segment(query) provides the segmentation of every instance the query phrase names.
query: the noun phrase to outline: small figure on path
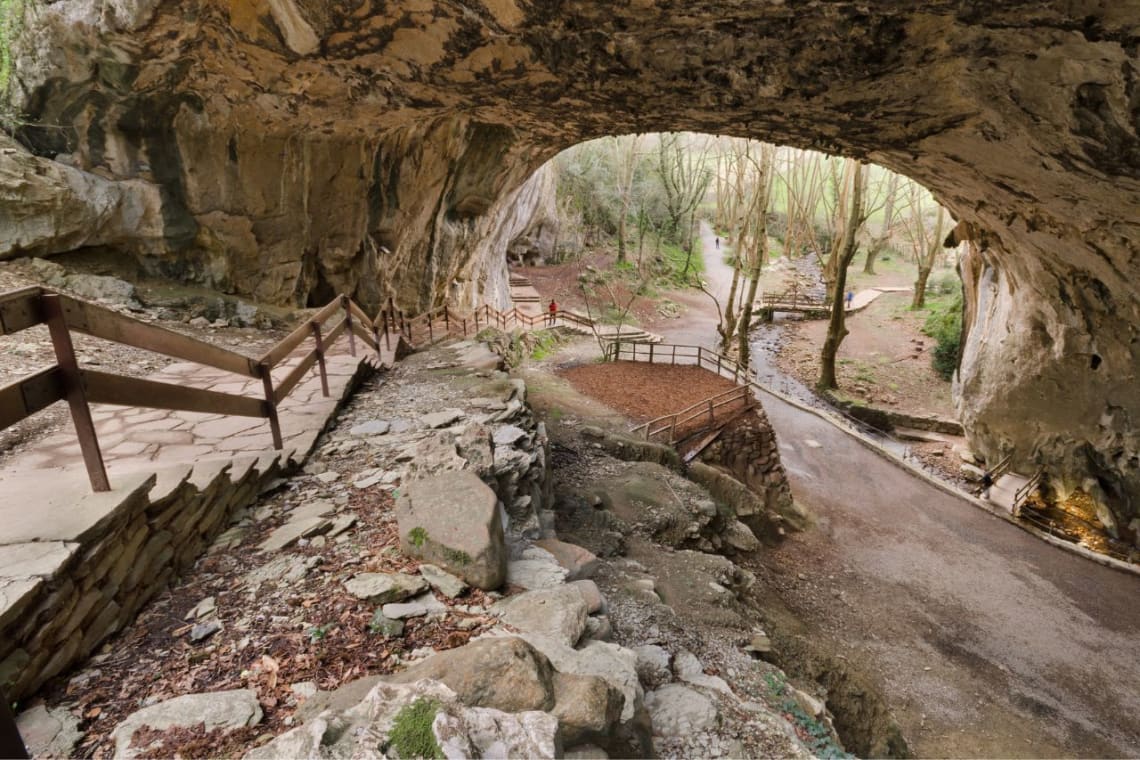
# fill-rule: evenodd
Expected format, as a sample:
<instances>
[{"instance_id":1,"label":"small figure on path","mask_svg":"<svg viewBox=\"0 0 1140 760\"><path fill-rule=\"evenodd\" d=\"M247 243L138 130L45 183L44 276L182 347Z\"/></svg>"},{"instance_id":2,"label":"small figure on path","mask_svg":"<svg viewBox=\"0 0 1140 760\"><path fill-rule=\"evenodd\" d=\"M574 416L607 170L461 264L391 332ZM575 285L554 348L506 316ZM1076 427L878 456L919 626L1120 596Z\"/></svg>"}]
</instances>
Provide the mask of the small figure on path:
<instances>
[{"instance_id":1,"label":"small figure on path","mask_svg":"<svg viewBox=\"0 0 1140 760\"><path fill-rule=\"evenodd\" d=\"M719 245L720 243L719 236L715 238L715 247L718 251L719 249Z\"/></svg>"},{"instance_id":2,"label":"small figure on path","mask_svg":"<svg viewBox=\"0 0 1140 760\"><path fill-rule=\"evenodd\" d=\"M853 290L849 290L846 295L846 307L849 311L851 309L853 304L854 296L855 295Z\"/></svg>"},{"instance_id":3,"label":"small figure on path","mask_svg":"<svg viewBox=\"0 0 1140 760\"><path fill-rule=\"evenodd\" d=\"M990 497L990 492L994 483L994 479L989 471L984 471L982 479L982 486L980 494L982 498L988 501Z\"/></svg>"},{"instance_id":4,"label":"small figure on path","mask_svg":"<svg viewBox=\"0 0 1140 760\"><path fill-rule=\"evenodd\" d=\"M556 302L552 299L549 304L548 309L547 325L552 326L555 324L557 311L557 306Z\"/></svg>"}]
</instances>

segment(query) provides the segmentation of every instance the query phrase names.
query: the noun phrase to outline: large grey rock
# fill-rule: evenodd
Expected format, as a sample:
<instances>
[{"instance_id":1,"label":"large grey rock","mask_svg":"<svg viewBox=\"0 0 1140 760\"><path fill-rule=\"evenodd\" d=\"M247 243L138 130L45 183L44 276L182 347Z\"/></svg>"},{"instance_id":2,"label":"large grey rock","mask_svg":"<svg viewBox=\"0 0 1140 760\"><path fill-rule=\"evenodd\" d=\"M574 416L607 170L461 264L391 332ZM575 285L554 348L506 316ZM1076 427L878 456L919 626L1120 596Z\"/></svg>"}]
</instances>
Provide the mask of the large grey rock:
<instances>
[{"instance_id":1,"label":"large grey rock","mask_svg":"<svg viewBox=\"0 0 1140 760\"><path fill-rule=\"evenodd\" d=\"M566 580L571 581L591 578L596 573L598 566L598 558L588 550L576 545L549 538L545 538L535 541L535 545L551 554L560 566L567 570Z\"/></svg>"},{"instance_id":2,"label":"large grey rock","mask_svg":"<svg viewBox=\"0 0 1140 760\"><path fill-rule=\"evenodd\" d=\"M621 718L625 698L620 691L601 677L558 673L555 676L555 707L552 713L559 721L563 741L568 745L598 740L606 741Z\"/></svg>"},{"instance_id":3,"label":"large grey rock","mask_svg":"<svg viewBox=\"0 0 1140 760\"><path fill-rule=\"evenodd\" d=\"M651 718L654 734L663 737L681 737L710 728L715 724L717 717L717 710L713 701L703 694L689 687L675 683L665 685L645 695L645 704Z\"/></svg>"},{"instance_id":4,"label":"large grey rock","mask_svg":"<svg viewBox=\"0 0 1140 760\"><path fill-rule=\"evenodd\" d=\"M386 682L407 684L426 679L440 681L454 691L461 702L467 706L488 707L509 712L552 709L555 703L554 674L550 661L523 639L514 637L480 639L458 648L439 652L399 673L385 677Z\"/></svg>"},{"instance_id":5,"label":"large grey rock","mask_svg":"<svg viewBox=\"0 0 1140 760\"><path fill-rule=\"evenodd\" d=\"M460 471L443 474L411 482L396 504L401 550L406 554L439 566L478 588L488 590L498 588L506 578L507 560L505 539L495 493L470 471Z\"/></svg>"},{"instance_id":6,"label":"large grey rock","mask_svg":"<svg viewBox=\"0 0 1140 760\"><path fill-rule=\"evenodd\" d=\"M555 588L564 584L569 576L569 571L561 565L549 551L536 546L531 546L524 550L520 559L509 561L507 568L507 580L510 584L529 589Z\"/></svg>"},{"instance_id":7,"label":"large grey rock","mask_svg":"<svg viewBox=\"0 0 1140 760\"><path fill-rule=\"evenodd\" d=\"M624 699L621 718L622 722L631 720L642 703L643 691L638 678L636 668L637 656L630 650L611 643L592 640L587 641L578 649L574 649L556 638L534 634L523 634L524 638L549 659L556 670L561 673L600 677L620 692Z\"/></svg>"},{"instance_id":8,"label":"large grey rock","mask_svg":"<svg viewBox=\"0 0 1140 760\"><path fill-rule=\"evenodd\" d=\"M344 583L345 589L354 596L374 604L384 604L402 601L428 590L428 584L423 578L402 573L359 573Z\"/></svg>"},{"instance_id":9,"label":"large grey rock","mask_svg":"<svg viewBox=\"0 0 1140 760\"><path fill-rule=\"evenodd\" d=\"M690 652L682 650L676 654L673 664L674 673L679 680L690 684L712 690L719 691L729 696L734 696L732 690L724 679L704 673L704 669L698 658Z\"/></svg>"},{"instance_id":10,"label":"large grey rock","mask_svg":"<svg viewBox=\"0 0 1140 760\"><path fill-rule=\"evenodd\" d=\"M672 657L668 651L661 646L650 644L638 646L633 648L636 658L636 670L642 684L648 689L654 689L672 680L671 661Z\"/></svg>"},{"instance_id":11,"label":"large grey rock","mask_svg":"<svg viewBox=\"0 0 1140 760\"><path fill-rule=\"evenodd\" d=\"M422 680L414 683L377 683L358 703L343 710L327 710L298 727L247 753L246 760L290 760L294 758L380 758L379 748L386 746L396 718L406 707L427 701L437 706L430 731L445 757L453 758L478 757L519 757L552 758L562 753L557 718L540 711L510 713L483 707L470 707L461 703L454 691L439 682Z\"/></svg>"},{"instance_id":12,"label":"large grey rock","mask_svg":"<svg viewBox=\"0 0 1140 760\"><path fill-rule=\"evenodd\" d=\"M79 728L80 720L64 708L50 709L40 703L17 716L17 727L27 749L32 757L73 757L75 746L84 734Z\"/></svg>"},{"instance_id":13,"label":"large grey rock","mask_svg":"<svg viewBox=\"0 0 1140 760\"><path fill-rule=\"evenodd\" d=\"M581 592L576 588L567 585L554 588L530 591L504 600L493 607L503 622L522 632L551 637L571 646L577 643L585 630L588 613L588 606Z\"/></svg>"},{"instance_id":14,"label":"large grey rock","mask_svg":"<svg viewBox=\"0 0 1140 760\"><path fill-rule=\"evenodd\" d=\"M258 724L263 718L256 691L249 689L184 695L146 707L129 715L112 732L116 758L132 758L142 753L146 748L132 746L131 739L138 729L147 727L157 730L164 730L176 727L191 727L204 723L207 731L222 729L233 730Z\"/></svg>"}]
</instances>

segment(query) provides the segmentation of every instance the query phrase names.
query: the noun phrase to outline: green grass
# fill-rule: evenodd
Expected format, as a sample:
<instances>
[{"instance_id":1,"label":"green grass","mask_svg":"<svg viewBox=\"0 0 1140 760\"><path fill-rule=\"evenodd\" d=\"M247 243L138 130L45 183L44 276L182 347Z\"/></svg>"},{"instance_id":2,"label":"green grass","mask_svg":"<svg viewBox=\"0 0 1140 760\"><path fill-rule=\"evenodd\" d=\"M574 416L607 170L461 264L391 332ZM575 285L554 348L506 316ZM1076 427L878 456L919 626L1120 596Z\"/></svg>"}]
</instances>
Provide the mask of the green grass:
<instances>
[{"instance_id":1,"label":"green grass","mask_svg":"<svg viewBox=\"0 0 1140 760\"><path fill-rule=\"evenodd\" d=\"M421 548L428 539L427 531L421 527L415 527L409 533L409 538L411 543L417 548Z\"/></svg>"},{"instance_id":2,"label":"green grass","mask_svg":"<svg viewBox=\"0 0 1140 760\"><path fill-rule=\"evenodd\" d=\"M531 359L536 360L541 360L546 358L553 353L559 342L557 336L551 330L543 330L533 333L535 344L531 352Z\"/></svg>"},{"instance_id":3,"label":"green grass","mask_svg":"<svg viewBox=\"0 0 1140 760\"><path fill-rule=\"evenodd\" d=\"M704 270L703 257L699 251L694 249L691 258L679 245L663 242L661 248L662 255L665 261L668 271L664 274L667 279L672 280L675 284L683 286L688 284L688 280L691 275L699 274ZM688 275L684 275L687 258L688 260ZM694 244L699 245L699 239Z\"/></svg>"},{"instance_id":4,"label":"green grass","mask_svg":"<svg viewBox=\"0 0 1140 760\"><path fill-rule=\"evenodd\" d=\"M432 726L440 704L432 699L420 698L400 710L394 718L392 727L388 734L388 746L394 749L400 758L428 758L441 760L445 757L434 736Z\"/></svg>"}]
</instances>

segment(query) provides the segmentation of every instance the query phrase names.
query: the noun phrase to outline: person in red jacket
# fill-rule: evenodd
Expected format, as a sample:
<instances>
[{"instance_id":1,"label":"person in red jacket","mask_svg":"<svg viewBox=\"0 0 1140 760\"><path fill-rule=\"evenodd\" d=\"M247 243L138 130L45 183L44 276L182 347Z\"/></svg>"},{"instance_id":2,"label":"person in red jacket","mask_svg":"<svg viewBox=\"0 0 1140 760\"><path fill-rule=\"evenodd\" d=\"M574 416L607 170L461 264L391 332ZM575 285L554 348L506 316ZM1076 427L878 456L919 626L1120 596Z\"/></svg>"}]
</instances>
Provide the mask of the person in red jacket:
<instances>
[{"instance_id":1,"label":"person in red jacket","mask_svg":"<svg viewBox=\"0 0 1140 760\"><path fill-rule=\"evenodd\" d=\"M554 326L556 318L557 310L557 306L556 302L552 299L549 304L548 309L548 313L547 324L550 326Z\"/></svg>"}]
</instances>

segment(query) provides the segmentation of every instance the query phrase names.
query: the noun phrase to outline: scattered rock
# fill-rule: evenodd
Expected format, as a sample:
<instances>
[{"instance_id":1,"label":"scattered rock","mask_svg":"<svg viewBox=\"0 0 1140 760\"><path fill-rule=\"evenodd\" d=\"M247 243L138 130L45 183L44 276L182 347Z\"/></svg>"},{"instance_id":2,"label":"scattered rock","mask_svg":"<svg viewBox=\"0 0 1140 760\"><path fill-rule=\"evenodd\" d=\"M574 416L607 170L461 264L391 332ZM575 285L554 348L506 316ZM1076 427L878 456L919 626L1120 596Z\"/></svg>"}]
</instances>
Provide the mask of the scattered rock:
<instances>
[{"instance_id":1,"label":"scattered rock","mask_svg":"<svg viewBox=\"0 0 1140 760\"><path fill-rule=\"evenodd\" d=\"M351 595L375 604L385 604L393 602L399 602L422 593L428 589L428 584L423 578L402 573L361 573L345 582L344 587Z\"/></svg>"},{"instance_id":2,"label":"scattered rock","mask_svg":"<svg viewBox=\"0 0 1140 760\"><path fill-rule=\"evenodd\" d=\"M216 611L216 601L215 597L211 596L203 599L192 609L184 617L185 620L193 620L205 617L212 614Z\"/></svg>"},{"instance_id":3,"label":"scattered rock","mask_svg":"<svg viewBox=\"0 0 1140 760\"><path fill-rule=\"evenodd\" d=\"M731 697L736 698L726 681L719 677L705 674L702 665L696 656L685 650L681 650L674 658L673 667L674 673L678 679L687 683L707 689L719 691Z\"/></svg>"},{"instance_id":4,"label":"scattered rock","mask_svg":"<svg viewBox=\"0 0 1140 760\"><path fill-rule=\"evenodd\" d=\"M424 579L435 589L451 600L464 594L470 587L463 580L434 565L425 563L420 566L419 570Z\"/></svg>"},{"instance_id":5,"label":"scattered rock","mask_svg":"<svg viewBox=\"0 0 1140 760\"><path fill-rule=\"evenodd\" d=\"M525 633L524 638L549 659L557 671L564 674L591 675L601 677L621 692L623 696L622 722L631 720L641 703L643 694L636 670L636 655L630 650L612 643L588 640L579 649L574 649L555 638Z\"/></svg>"},{"instance_id":6,"label":"scattered rock","mask_svg":"<svg viewBox=\"0 0 1140 760\"><path fill-rule=\"evenodd\" d=\"M306 700L311 698L317 694L319 690L317 684L311 681L304 681L291 684L290 688L294 696L299 700Z\"/></svg>"},{"instance_id":7,"label":"scattered rock","mask_svg":"<svg viewBox=\"0 0 1140 760\"><path fill-rule=\"evenodd\" d=\"M329 470L321 473L315 476L318 481L325 484L331 484L340 478L341 474L338 472Z\"/></svg>"},{"instance_id":8,"label":"scattered rock","mask_svg":"<svg viewBox=\"0 0 1140 760\"><path fill-rule=\"evenodd\" d=\"M382 606L382 614L386 617L393 619L403 619L422 616L435 612L446 612L447 608L429 592L404 603L390 603Z\"/></svg>"},{"instance_id":9,"label":"scattered rock","mask_svg":"<svg viewBox=\"0 0 1140 760\"><path fill-rule=\"evenodd\" d=\"M435 429L446 427L462 419L464 415L462 411L457 409L446 409L438 412L422 415L420 418L421 423L430 428Z\"/></svg>"},{"instance_id":10,"label":"scattered rock","mask_svg":"<svg viewBox=\"0 0 1140 760\"><path fill-rule=\"evenodd\" d=\"M748 553L758 550L762 545L750 528L738 520L732 520L728 524L722 534L723 539L735 552Z\"/></svg>"},{"instance_id":11,"label":"scattered rock","mask_svg":"<svg viewBox=\"0 0 1140 760\"><path fill-rule=\"evenodd\" d=\"M258 724L263 718L256 691L249 689L185 695L146 707L130 715L118 725L112 734L116 758L133 758L145 751L146 747L132 746L131 739L138 729L145 727L161 731L177 727L189 728L204 723L207 731L218 729L233 730Z\"/></svg>"},{"instance_id":12,"label":"scattered rock","mask_svg":"<svg viewBox=\"0 0 1140 760\"><path fill-rule=\"evenodd\" d=\"M189 632L189 637L190 641L195 643L203 640L224 629L221 620L215 618L194 625Z\"/></svg>"},{"instance_id":13,"label":"scattered rock","mask_svg":"<svg viewBox=\"0 0 1140 760\"><path fill-rule=\"evenodd\" d=\"M772 651L772 644L769 636L763 633L756 633L751 639L749 643L744 647L744 651L755 654L765 654Z\"/></svg>"},{"instance_id":14,"label":"scattered rock","mask_svg":"<svg viewBox=\"0 0 1140 760\"><path fill-rule=\"evenodd\" d=\"M369 630L386 638L395 638L403 635L405 626L402 620L397 620L389 618L385 616L382 609L377 609L374 613L369 624Z\"/></svg>"},{"instance_id":15,"label":"scattered rock","mask_svg":"<svg viewBox=\"0 0 1140 760\"><path fill-rule=\"evenodd\" d=\"M528 435L524 430L514 425L504 425L495 429L492 440L496 446L511 446L521 439Z\"/></svg>"},{"instance_id":16,"label":"scattered rock","mask_svg":"<svg viewBox=\"0 0 1140 760\"><path fill-rule=\"evenodd\" d=\"M383 420L374 420L352 427L349 431L349 435L360 437L365 437L388 434L391 428L391 423Z\"/></svg>"},{"instance_id":17,"label":"scattered rock","mask_svg":"<svg viewBox=\"0 0 1140 760\"><path fill-rule=\"evenodd\" d=\"M803 444L809 448L816 449L822 448L822 444L817 441L813 439L804 439Z\"/></svg>"},{"instance_id":18,"label":"scattered rock","mask_svg":"<svg viewBox=\"0 0 1140 760\"><path fill-rule=\"evenodd\" d=\"M789 687L796 701L807 715L817 718L825 714L826 710L826 706L823 701L807 693L793 687Z\"/></svg>"},{"instance_id":19,"label":"scattered rock","mask_svg":"<svg viewBox=\"0 0 1140 760\"><path fill-rule=\"evenodd\" d=\"M972 482L980 482L983 478L986 472L981 468L970 463L963 462L960 466L960 470L964 478Z\"/></svg>"}]
</instances>

